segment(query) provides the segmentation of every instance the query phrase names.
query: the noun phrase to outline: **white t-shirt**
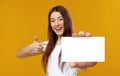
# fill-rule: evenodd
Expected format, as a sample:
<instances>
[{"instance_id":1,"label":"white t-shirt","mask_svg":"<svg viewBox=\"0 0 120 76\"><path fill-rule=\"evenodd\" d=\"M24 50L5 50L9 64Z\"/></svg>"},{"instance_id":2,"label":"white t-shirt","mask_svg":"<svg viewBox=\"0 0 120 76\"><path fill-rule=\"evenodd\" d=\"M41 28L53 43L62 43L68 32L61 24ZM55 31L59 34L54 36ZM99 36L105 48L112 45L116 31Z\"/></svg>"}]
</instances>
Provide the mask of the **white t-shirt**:
<instances>
[{"instance_id":1,"label":"white t-shirt","mask_svg":"<svg viewBox=\"0 0 120 76\"><path fill-rule=\"evenodd\" d=\"M59 61L59 55L61 50L61 46L60 45L56 45L49 58L47 68L47 72L46 76L76 76L77 74L77 68L71 68L68 62L67 61L64 65L63 72L62 72L60 67L58 63ZM47 46L44 46L44 50L45 48Z\"/></svg>"}]
</instances>

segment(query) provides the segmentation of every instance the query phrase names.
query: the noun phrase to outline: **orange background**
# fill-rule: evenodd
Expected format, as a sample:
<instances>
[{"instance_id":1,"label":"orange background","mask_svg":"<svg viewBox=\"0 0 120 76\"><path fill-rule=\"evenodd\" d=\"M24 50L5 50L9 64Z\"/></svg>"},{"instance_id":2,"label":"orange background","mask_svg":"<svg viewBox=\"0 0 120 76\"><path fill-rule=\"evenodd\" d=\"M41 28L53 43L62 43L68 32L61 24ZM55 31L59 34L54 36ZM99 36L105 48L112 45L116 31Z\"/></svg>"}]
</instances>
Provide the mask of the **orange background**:
<instances>
[{"instance_id":1,"label":"orange background","mask_svg":"<svg viewBox=\"0 0 120 76\"><path fill-rule=\"evenodd\" d=\"M78 76L112 76L117 75L115 76L120 76L120 70L119 72L120 64L120 59L119 61L120 55L120 51L119 46L120 40L120 21L119 23L120 17L120 0L0 0L0 76L44 76L43 68L41 66L41 55L20 59L16 57L16 53L18 52L20 48L24 47L29 44L33 42L33 36L35 35L39 37L39 42L41 42L47 40L47 16L50 9L51 8L57 5L62 5L66 7L71 15L73 20L75 33L80 31L80 30L84 31L88 31L92 33L93 36L105 36L106 38L106 55L106 59L105 63L99 63L94 67L88 69L88 71L84 72L78 72Z\"/></svg>"}]
</instances>

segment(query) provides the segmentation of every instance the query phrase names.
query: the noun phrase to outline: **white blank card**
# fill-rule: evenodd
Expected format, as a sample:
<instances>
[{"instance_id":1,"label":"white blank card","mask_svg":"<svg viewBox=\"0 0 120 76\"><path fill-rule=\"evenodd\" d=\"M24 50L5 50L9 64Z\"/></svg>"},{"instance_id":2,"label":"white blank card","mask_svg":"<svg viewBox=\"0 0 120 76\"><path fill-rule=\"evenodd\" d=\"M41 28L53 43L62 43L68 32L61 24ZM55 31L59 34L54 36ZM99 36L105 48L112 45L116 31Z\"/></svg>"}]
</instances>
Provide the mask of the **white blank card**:
<instances>
[{"instance_id":1,"label":"white blank card","mask_svg":"<svg viewBox=\"0 0 120 76\"><path fill-rule=\"evenodd\" d=\"M105 60L105 37L62 37L61 45L62 49L62 56L61 56L62 58L62 62L104 62Z\"/></svg>"}]
</instances>

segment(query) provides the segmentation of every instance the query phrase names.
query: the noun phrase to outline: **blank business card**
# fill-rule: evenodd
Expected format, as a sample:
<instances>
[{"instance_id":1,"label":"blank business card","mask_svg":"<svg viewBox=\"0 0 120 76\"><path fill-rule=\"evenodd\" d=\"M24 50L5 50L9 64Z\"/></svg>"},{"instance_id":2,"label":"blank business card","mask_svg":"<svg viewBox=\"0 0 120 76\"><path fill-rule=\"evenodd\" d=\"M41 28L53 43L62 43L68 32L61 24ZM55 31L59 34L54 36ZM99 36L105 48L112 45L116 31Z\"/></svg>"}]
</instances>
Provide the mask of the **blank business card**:
<instances>
[{"instance_id":1,"label":"blank business card","mask_svg":"<svg viewBox=\"0 0 120 76\"><path fill-rule=\"evenodd\" d=\"M62 53L61 58L62 56L62 62L104 62L105 60L105 37L62 37L61 45L62 49Z\"/></svg>"}]
</instances>

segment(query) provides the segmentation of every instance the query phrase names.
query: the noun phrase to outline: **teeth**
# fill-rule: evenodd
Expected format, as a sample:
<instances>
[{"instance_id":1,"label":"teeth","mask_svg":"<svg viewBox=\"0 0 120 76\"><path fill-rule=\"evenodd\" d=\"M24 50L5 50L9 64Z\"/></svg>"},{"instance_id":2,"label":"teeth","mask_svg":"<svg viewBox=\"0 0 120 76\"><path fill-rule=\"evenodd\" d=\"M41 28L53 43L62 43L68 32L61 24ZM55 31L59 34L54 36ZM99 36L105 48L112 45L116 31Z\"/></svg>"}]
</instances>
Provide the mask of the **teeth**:
<instances>
[{"instance_id":1,"label":"teeth","mask_svg":"<svg viewBox=\"0 0 120 76\"><path fill-rule=\"evenodd\" d=\"M59 30L63 27L59 27L57 28L55 29L58 30Z\"/></svg>"}]
</instances>

